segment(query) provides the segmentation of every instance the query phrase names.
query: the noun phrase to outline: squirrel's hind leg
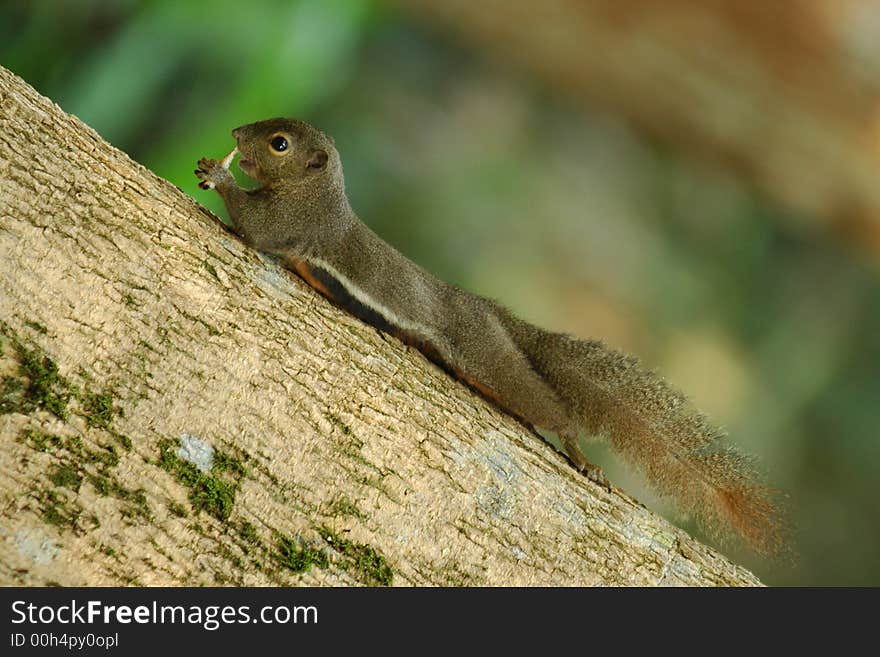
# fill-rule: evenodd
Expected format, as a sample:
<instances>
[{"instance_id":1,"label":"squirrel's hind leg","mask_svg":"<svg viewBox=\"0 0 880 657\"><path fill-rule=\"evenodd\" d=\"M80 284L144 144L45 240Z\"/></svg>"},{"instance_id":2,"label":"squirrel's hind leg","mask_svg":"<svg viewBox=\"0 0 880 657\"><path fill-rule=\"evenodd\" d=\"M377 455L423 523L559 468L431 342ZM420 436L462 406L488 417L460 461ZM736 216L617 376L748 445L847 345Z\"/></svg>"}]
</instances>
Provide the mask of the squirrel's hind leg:
<instances>
[{"instance_id":1,"label":"squirrel's hind leg","mask_svg":"<svg viewBox=\"0 0 880 657\"><path fill-rule=\"evenodd\" d=\"M573 467L593 482L611 491L611 484L600 467L587 459L580 447L577 438L570 435L563 434L559 434L560 440Z\"/></svg>"}]
</instances>

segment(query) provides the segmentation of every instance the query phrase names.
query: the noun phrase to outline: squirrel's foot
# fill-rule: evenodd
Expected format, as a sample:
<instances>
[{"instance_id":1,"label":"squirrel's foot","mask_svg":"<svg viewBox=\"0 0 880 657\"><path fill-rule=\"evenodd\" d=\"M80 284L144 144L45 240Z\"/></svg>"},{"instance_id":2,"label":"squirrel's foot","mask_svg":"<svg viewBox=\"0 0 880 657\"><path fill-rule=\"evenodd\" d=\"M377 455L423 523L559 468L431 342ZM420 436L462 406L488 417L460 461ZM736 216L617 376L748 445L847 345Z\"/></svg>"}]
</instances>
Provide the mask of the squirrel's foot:
<instances>
[{"instance_id":1,"label":"squirrel's foot","mask_svg":"<svg viewBox=\"0 0 880 657\"><path fill-rule=\"evenodd\" d=\"M609 491L611 490L611 486L610 482L600 467L594 464L586 458L577 444L574 440L561 436L567 455L573 467L590 480Z\"/></svg>"},{"instance_id":2,"label":"squirrel's foot","mask_svg":"<svg viewBox=\"0 0 880 657\"><path fill-rule=\"evenodd\" d=\"M231 178L231 174L228 170L228 161L225 157L222 162L212 158L201 158L197 164L198 168L194 170L195 175L200 179L199 187L206 190L213 189L219 184L227 181Z\"/></svg>"},{"instance_id":3,"label":"squirrel's foot","mask_svg":"<svg viewBox=\"0 0 880 657\"><path fill-rule=\"evenodd\" d=\"M582 468L575 466L581 473L590 480L609 491L611 491L611 484L601 468L594 464L588 462L586 467Z\"/></svg>"}]
</instances>

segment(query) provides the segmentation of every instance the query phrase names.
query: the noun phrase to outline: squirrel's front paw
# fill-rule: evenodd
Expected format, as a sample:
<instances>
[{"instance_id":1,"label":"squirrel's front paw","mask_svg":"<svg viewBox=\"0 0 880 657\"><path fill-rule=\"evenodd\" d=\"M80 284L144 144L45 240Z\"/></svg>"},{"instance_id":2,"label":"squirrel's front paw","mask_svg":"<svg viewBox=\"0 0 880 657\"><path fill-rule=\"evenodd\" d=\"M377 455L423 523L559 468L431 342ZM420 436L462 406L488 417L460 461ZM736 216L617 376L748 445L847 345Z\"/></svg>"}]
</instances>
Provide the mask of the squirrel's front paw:
<instances>
[{"instance_id":1,"label":"squirrel's front paw","mask_svg":"<svg viewBox=\"0 0 880 657\"><path fill-rule=\"evenodd\" d=\"M220 161L212 158L201 158L197 164L198 168L194 172L196 176L200 179L199 187L203 189L214 189L218 183L233 180L232 175L228 170L232 160L238 151L237 146Z\"/></svg>"},{"instance_id":2,"label":"squirrel's front paw","mask_svg":"<svg viewBox=\"0 0 880 657\"><path fill-rule=\"evenodd\" d=\"M194 172L196 176L200 179L199 187L206 190L215 188L216 184L222 180L224 176L230 175L228 171L216 159L210 158L201 158L197 164L198 168Z\"/></svg>"}]
</instances>

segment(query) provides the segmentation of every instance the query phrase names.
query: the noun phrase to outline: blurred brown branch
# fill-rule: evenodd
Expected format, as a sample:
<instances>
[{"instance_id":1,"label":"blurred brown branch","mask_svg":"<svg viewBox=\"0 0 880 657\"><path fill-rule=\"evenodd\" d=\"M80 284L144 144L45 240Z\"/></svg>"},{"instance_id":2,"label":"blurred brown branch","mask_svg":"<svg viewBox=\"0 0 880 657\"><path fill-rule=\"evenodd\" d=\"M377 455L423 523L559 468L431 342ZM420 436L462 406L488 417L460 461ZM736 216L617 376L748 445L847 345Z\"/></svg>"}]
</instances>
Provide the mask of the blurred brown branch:
<instances>
[{"instance_id":1,"label":"blurred brown branch","mask_svg":"<svg viewBox=\"0 0 880 657\"><path fill-rule=\"evenodd\" d=\"M411 0L399 3L451 27L480 49L492 50L521 64L570 97L596 104L624 117L655 138L675 148L681 147L724 165L803 214L809 229L820 227L879 258L880 245L880 6L868 0L791 0L785 3L732 0L591 0L554 0L538 3L522 0Z\"/></svg>"}]
</instances>

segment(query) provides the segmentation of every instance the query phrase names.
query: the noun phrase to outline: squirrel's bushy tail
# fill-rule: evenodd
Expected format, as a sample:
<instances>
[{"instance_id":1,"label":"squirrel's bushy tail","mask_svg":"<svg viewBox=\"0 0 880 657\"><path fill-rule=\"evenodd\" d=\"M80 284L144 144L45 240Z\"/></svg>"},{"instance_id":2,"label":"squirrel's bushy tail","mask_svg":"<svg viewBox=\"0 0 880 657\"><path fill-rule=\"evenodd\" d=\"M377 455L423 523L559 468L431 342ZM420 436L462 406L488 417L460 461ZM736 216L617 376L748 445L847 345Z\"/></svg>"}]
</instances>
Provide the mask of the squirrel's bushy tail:
<instances>
[{"instance_id":1,"label":"squirrel's bushy tail","mask_svg":"<svg viewBox=\"0 0 880 657\"><path fill-rule=\"evenodd\" d=\"M617 451L643 471L658 493L674 498L684 511L694 514L712 532L727 526L758 551L765 554L778 554L784 549L783 526L775 499L778 494L761 482L754 471L750 458L723 443L724 433L708 423L706 417L694 409L684 396L657 375L642 368L636 359L606 347L601 342L578 340L565 335L542 331L508 314L504 321L536 371L552 386L579 424L590 434L606 436Z\"/></svg>"}]
</instances>

